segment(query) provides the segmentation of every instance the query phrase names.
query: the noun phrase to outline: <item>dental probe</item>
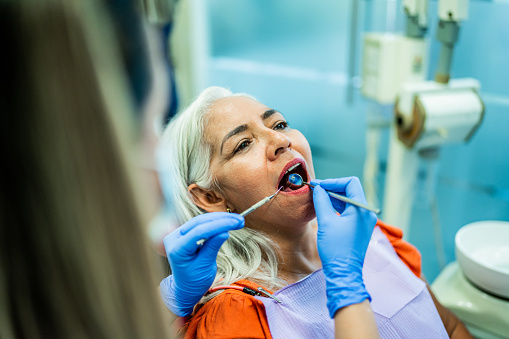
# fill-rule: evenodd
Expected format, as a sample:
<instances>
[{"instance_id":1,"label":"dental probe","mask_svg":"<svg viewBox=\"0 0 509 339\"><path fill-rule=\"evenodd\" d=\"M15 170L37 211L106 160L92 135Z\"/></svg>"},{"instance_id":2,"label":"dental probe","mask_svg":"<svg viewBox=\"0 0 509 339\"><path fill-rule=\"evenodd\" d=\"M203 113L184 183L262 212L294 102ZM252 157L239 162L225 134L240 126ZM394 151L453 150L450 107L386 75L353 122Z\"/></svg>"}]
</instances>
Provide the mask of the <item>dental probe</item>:
<instances>
[{"instance_id":1,"label":"dental probe","mask_svg":"<svg viewBox=\"0 0 509 339\"><path fill-rule=\"evenodd\" d=\"M240 214L240 215L245 217L246 216L265 204L266 203L276 196L282 188L281 186L277 191L277 192L272 195L265 198L260 201L252 206L241 213Z\"/></svg>"},{"instance_id":2,"label":"dental probe","mask_svg":"<svg viewBox=\"0 0 509 339\"><path fill-rule=\"evenodd\" d=\"M373 212L380 215L381 211L379 208L374 208L361 203L346 197L326 190L329 196L347 203L360 207ZM296 173L292 173L288 178L288 182L292 185L302 187L303 185L307 185L313 188L316 186L304 181L303 181L302 177Z\"/></svg>"},{"instance_id":3,"label":"dental probe","mask_svg":"<svg viewBox=\"0 0 509 339\"><path fill-rule=\"evenodd\" d=\"M283 187L280 187L274 194L263 199L258 202L241 213L239 214L244 217L251 213L268 202L276 196ZM196 242L197 246L202 246L206 239L201 239Z\"/></svg>"}]
</instances>

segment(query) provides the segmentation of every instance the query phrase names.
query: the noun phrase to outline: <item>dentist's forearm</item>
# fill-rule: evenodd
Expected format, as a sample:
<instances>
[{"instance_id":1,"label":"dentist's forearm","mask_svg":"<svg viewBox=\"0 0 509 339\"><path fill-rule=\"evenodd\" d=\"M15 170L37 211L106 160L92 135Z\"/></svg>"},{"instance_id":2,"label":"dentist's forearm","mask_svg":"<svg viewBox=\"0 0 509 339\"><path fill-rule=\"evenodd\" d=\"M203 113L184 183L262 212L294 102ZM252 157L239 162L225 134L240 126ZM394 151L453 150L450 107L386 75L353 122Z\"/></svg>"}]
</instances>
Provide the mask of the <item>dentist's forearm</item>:
<instances>
[{"instance_id":1,"label":"dentist's forearm","mask_svg":"<svg viewBox=\"0 0 509 339\"><path fill-rule=\"evenodd\" d=\"M335 328L335 339L371 339L380 338L374 316L369 302L367 299L362 302L357 304L353 304L342 308L337 311L334 316Z\"/></svg>"}]
</instances>

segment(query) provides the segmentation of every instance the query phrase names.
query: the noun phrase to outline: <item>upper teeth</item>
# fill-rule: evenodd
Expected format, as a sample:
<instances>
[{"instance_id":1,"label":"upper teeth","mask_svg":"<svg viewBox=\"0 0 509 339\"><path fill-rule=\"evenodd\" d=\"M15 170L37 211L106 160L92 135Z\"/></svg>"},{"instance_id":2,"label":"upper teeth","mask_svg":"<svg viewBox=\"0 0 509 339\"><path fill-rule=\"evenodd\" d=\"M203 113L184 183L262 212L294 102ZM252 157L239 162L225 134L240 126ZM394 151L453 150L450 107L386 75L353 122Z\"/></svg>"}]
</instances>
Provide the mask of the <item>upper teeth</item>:
<instances>
[{"instance_id":1,"label":"upper teeth","mask_svg":"<svg viewBox=\"0 0 509 339\"><path fill-rule=\"evenodd\" d=\"M298 163L294 165L289 168L285 173L286 174L288 173L300 165L300 163Z\"/></svg>"}]
</instances>

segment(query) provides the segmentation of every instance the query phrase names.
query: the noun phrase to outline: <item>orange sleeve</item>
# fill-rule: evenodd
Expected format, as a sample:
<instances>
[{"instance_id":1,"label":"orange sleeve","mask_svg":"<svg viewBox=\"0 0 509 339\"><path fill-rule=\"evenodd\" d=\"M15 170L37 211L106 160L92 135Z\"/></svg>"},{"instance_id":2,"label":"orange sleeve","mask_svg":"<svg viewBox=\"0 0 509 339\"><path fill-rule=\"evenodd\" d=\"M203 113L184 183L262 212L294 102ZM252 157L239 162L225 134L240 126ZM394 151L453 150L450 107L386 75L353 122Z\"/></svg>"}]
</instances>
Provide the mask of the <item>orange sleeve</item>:
<instances>
[{"instance_id":1,"label":"orange sleeve","mask_svg":"<svg viewBox=\"0 0 509 339\"><path fill-rule=\"evenodd\" d=\"M255 298L238 290L226 290L202 306L186 325L182 329L180 333L184 332L184 338L187 339L195 338L199 339L206 338L217 339L240 338L272 338L270 332L263 303Z\"/></svg>"},{"instance_id":2,"label":"orange sleeve","mask_svg":"<svg viewBox=\"0 0 509 339\"><path fill-rule=\"evenodd\" d=\"M402 239L403 234L402 230L394 226L389 225L385 223L378 219L377 224L381 230L387 237L393 246L396 252L400 258L410 269L417 277L421 278L421 255L417 248L411 244L407 242Z\"/></svg>"}]
</instances>

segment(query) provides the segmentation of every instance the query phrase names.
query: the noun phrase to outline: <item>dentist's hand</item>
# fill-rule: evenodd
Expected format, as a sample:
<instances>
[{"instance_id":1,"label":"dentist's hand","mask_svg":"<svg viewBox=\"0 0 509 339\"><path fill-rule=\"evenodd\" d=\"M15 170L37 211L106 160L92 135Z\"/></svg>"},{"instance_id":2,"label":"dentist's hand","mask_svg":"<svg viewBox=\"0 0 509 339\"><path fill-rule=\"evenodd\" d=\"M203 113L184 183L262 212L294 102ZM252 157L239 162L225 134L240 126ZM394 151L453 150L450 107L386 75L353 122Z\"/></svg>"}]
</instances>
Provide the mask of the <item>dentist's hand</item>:
<instances>
[{"instance_id":1,"label":"dentist's hand","mask_svg":"<svg viewBox=\"0 0 509 339\"><path fill-rule=\"evenodd\" d=\"M228 231L240 229L244 226L244 218L238 214L222 212L214 212L200 215L192 219L165 237L164 244L171 268L172 274L161 282L160 289L163 300L167 307L178 316L186 316L192 313L194 307L208 290L213 283L217 270L216 257L221 246L229 237ZM196 242L202 239L208 239L201 248Z\"/></svg>"},{"instance_id":2,"label":"dentist's hand","mask_svg":"<svg viewBox=\"0 0 509 339\"><path fill-rule=\"evenodd\" d=\"M359 303L367 299L371 300L364 285L362 275L362 269L366 252L377 218L374 213L353 205L347 204L329 196L324 189L340 194L362 203L367 203L358 177L349 177L347 178L320 180L314 180L310 183L316 186L313 192L313 198L318 224L318 233L317 237L318 249L326 279L328 306L331 318L338 310L346 306ZM336 211L342 214L337 215Z\"/></svg>"}]
</instances>

